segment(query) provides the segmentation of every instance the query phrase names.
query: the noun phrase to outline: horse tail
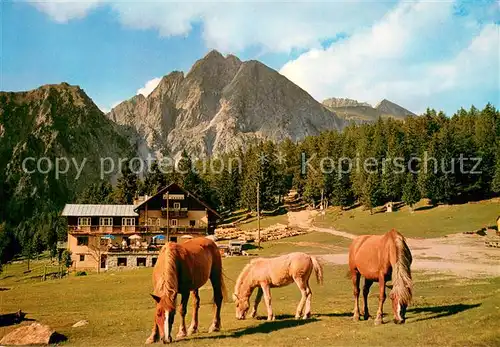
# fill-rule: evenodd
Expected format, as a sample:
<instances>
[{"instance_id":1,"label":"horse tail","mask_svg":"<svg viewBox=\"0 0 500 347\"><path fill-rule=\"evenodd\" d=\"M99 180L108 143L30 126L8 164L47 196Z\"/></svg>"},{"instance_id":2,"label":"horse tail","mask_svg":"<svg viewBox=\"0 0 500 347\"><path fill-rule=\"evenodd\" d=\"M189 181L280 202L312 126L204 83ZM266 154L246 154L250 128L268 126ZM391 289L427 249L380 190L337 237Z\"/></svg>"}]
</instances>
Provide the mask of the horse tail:
<instances>
[{"instance_id":1,"label":"horse tail","mask_svg":"<svg viewBox=\"0 0 500 347\"><path fill-rule=\"evenodd\" d=\"M408 305L411 301L412 297L413 286L411 272L412 255L404 237L404 236L394 230L392 230L394 237L396 256L391 256L391 264L393 269L392 278L393 286L392 290L404 304Z\"/></svg>"},{"instance_id":2,"label":"horse tail","mask_svg":"<svg viewBox=\"0 0 500 347\"><path fill-rule=\"evenodd\" d=\"M316 257L312 256L310 256L311 260L312 260L313 268L314 269L317 281L317 283L322 285L323 283L323 268L319 261L318 261Z\"/></svg>"}]
</instances>

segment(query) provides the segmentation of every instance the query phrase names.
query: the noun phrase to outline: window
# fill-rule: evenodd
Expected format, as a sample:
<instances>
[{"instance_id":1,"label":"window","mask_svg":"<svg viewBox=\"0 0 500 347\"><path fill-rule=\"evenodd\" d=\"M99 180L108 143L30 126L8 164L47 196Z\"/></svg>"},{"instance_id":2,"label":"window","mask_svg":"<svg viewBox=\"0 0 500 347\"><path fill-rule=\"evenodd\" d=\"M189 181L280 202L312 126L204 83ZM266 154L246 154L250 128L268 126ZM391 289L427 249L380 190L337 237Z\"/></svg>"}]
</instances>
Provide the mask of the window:
<instances>
[{"instance_id":1,"label":"window","mask_svg":"<svg viewBox=\"0 0 500 347\"><path fill-rule=\"evenodd\" d=\"M112 226L113 224L113 218L103 217L104 218L100 218L100 225L103 226Z\"/></svg>"},{"instance_id":2,"label":"window","mask_svg":"<svg viewBox=\"0 0 500 347\"><path fill-rule=\"evenodd\" d=\"M142 257L138 257L137 260L137 265L138 267L143 266L145 267L146 265L146 258Z\"/></svg>"},{"instance_id":3,"label":"window","mask_svg":"<svg viewBox=\"0 0 500 347\"><path fill-rule=\"evenodd\" d=\"M122 218L122 226L135 226L135 218Z\"/></svg>"},{"instance_id":4,"label":"window","mask_svg":"<svg viewBox=\"0 0 500 347\"><path fill-rule=\"evenodd\" d=\"M191 227L195 227L196 223L196 221L194 220L190 220L189 223L190 228Z\"/></svg>"},{"instance_id":5,"label":"window","mask_svg":"<svg viewBox=\"0 0 500 347\"><path fill-rule=\"evenodd\" d=\"M146 225L153 226L160 226L160 218L148 218L148 224Z\"/></svg>"},{"instance_id":6,"label":"window","mask_svg":"<svg viewBox=\"0 0 500 347\"><path fill-rule=\"evenodd\" d=\"M77 237L77 246L88 246L88 237Z\"/></svg>"},{"instance_id":7,"label":"window","mask_svg":"<svg viewBox=\"0 0 500 347\"><path fill-rule=\"evenodd\" d=\"M90 226L91 224L91 218L89 217L79 217L78 220L78 226Z\"/></svg>"},{"instance_id":8,"label":"window","mask_svg":"<svg viewBox=\"0 0 500 347\"><path fill-rule=\"evenodd\" d=\"M178 225L178 220L176 219L171 219L170 222L170 226L175 227L179 226Z\"/></svg>"},{"instance_id":9,"label":"window","mask_svg":"<svg viewBox=\"0 0 500 347\"><path fill-rule=\"evenodd\" d=\"M118 266L122 266L126 267L127 265L127 258L123 257L118 257L117 260L117 264Z\"/></svg>"},{"instance_id":10,"label":"window","mask_svg":"<svg viewBox=\"0 0 500 347\"><path fill-rule=\"evenodd\" d=\"M173 205L174 210L180 210L181 206L180 202L174 202Z\"/></svg>"},{"instance_id":11,"label":"window","mask_svg":"<svg viewBox=\"0 0 500 347\"><path fill-rule=\"evenodd\" d=\"M81 254L80 256L79 254L79 260L80 262L84 262L85 260L85 255Z\"/></svg>"}]
</instances>

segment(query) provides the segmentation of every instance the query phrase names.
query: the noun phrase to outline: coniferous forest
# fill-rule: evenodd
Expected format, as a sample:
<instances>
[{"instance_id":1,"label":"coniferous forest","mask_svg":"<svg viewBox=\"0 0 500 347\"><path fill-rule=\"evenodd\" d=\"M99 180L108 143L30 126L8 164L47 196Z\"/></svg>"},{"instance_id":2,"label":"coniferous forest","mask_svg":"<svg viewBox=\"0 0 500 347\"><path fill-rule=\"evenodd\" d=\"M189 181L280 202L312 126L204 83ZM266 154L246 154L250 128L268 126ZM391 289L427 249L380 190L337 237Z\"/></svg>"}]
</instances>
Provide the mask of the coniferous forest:
<instances>
[{"instance_id":1,"label":"coniferous forest","mask_svg":"<svg viewBox=\"0 0 500 347\"><path fill-rule=\"evenodd\" d=\"M286 139L279 143L266 141L249 144L245 150L239 149L220 157L197 161L190 159L188 153L184 152L176 170L163 170L161 164L154 162L144 175L139 175L125 165L114 187L109 181L96 181L77 194L61 198L57 204L33 209L33 215L21 220L2 206L0 226L0 260L3 264L19 253L35 254L47 249L55 254L57 241L66 238L65 224L58 216L65 202L84 203L114 203L131 204L135 195L153 194L161 187L175 181L223 212L239 209L255 210L257 198L256 185L260 183L260 200L262 209L271 210L279 207L290 189L296 189L306 202L316 205L323 196L332 205L346 207L360 204L371 210L388 202L402 201L410 207L422 198L427 198L434 204L460 203L492 197L500 194L500 112L489 103L481 110L474 107L468 110L461 109L450 117L429 108L423 115L401 121L388 118L361 125L352 124L340 132L332 131L309 137L298 143ZM9 201L9 206L14 205L8 191L1 190L2 201Z\"/></svg>"}]
</instances>

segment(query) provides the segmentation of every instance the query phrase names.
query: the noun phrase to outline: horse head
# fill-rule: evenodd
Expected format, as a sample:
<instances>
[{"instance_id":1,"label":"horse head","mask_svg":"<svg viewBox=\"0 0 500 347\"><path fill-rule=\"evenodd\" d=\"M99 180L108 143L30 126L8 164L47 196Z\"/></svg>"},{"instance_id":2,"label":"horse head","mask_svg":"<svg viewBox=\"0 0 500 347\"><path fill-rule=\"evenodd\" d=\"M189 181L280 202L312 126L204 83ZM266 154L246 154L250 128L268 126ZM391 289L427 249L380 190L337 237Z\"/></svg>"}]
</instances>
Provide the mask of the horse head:
<instances>
[{"instance_id":1,"label":"horse head","mask_svg":"<svg viewBox=\"0 0 500 347\"><path fill-rule=\"evenodd\" d=\"M172 296L170 293L161 297L151 294L156 303L156 309L155 318L156 330L159 334L160 340L164 343L168 343L172 342L171 334L176 310L175 309L175 292ZM156 341L156 335L155 338Z\"/></svg>"},{"instance_id":2,"label":"horse head","mask_svg":"<svg viewBox=\"0 0 500 347\"><path fill-rule=\"evenodd\" d=\"M398 324L402 324L405 323L405 317L408 304L402 297L395 292L391 291L390 297L392 301L392 305L394 317L394 323Z\"/></svg>"},{"instance_id":3,"label":"horse head","mask_svg":"<svg viewBox=\"0 0 500 347\"><path fill-rule=\"evenodd\" d=\"M239 294L234 293L233 295L233 299L236 305L236 318L240 320L246 319L245 318L250 306L249 302L250 296L247 296Z\"/></svg>"}]
</instances>

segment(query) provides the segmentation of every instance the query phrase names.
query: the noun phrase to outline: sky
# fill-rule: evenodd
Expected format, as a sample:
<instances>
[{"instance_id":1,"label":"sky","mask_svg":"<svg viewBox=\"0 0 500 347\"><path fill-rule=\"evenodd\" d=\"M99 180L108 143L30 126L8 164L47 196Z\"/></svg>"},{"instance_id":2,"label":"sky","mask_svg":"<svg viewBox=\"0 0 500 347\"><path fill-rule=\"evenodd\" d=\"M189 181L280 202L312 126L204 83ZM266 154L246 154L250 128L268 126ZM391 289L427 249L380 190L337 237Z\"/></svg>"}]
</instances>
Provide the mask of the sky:
<instances>
[{"instance_id":1,"label":"sky","mask_svg":"<svg viewBox=\"0 0 500 347\"><path fill-rule=\"evenodd\" d=\"M195 3L152 0L145 2L125 0L116 1L96 0L77 1L45 0L7 0L1 2L0 91L30 90L44 84L65 82L81 86L104 112L121 102L139 93L148 95L163 76L175 70L188 72L193 63L214 48L225 54L235 54L243 60L256 59L275 69L308 92L319 101L329 97L346 97L375 104L385 98L419 114L430 107L452 114L461 107L482 107L488 102L500 107L500 2L487 0L467 1L348 1L246 1L230 0L223 3L200 1Z\"/></svg>"}]
</instances>

